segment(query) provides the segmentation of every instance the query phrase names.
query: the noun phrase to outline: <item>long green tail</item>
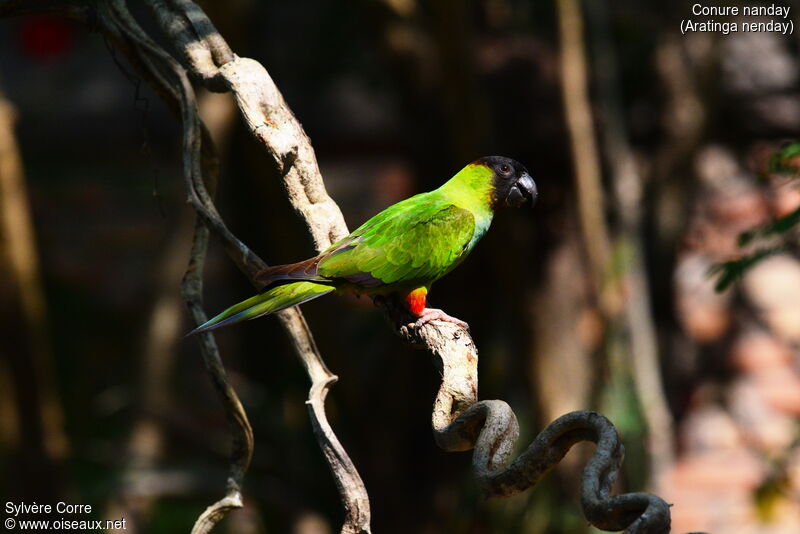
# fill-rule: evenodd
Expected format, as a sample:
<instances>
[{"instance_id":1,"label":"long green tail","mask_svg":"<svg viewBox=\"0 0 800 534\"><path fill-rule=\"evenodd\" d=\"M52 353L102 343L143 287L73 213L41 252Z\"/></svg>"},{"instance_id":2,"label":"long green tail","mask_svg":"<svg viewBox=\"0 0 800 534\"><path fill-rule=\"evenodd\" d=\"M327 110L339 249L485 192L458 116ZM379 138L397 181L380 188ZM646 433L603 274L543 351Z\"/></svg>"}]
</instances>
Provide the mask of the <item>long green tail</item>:
<instances>
[{"instance_id":1,"label":"long green tail","mask_svg":"<svg viewBox=\"0 0 800 534\"><path fill-rule=\"evenodd\" d=\"M302 281L280 285L232 306L195 329L187 335L195 334L266 315L306 302L331 292L335 290L334 286L312 282Z\"/></svg>"}]
</instances>

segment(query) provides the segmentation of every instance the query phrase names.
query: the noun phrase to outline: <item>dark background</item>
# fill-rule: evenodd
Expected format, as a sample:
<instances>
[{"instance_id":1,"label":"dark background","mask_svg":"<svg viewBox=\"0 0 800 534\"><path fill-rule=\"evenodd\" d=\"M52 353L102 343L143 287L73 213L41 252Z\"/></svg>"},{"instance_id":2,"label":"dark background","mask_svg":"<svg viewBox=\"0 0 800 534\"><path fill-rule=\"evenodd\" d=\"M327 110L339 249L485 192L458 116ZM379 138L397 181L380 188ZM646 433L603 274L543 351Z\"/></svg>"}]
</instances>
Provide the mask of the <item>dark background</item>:
<instances>
[{"instance_id":1,"label":"dark background","mask_svg":"<svg viewBox=\"0 0 800 534\"><path fill-rule=\"evenodd\" d=\"M593 1L584 11L591 100L605 203L599 210L611 233L604 287L613 286L618 300L605 305L589 262L576 194L574 160L562 97L557 5L519 0L445 1L265 2L238 0L203 5L236 54L262 62L311 138L329 192L353 228L391 203L438 186L468 162L494 153L523 161L537 181L541 197L534 210L501 212L469 260L435 286L429 303L467 321L480 351L481 398L503 398L520 418L522 447L551 419L572 409L600 409L619 427L628 450L621 491L654 491L673 504L675 531L789 533L800 529L800 437L796 417L800 412L800 262L791 254L776 255L752 268L734 288L718 294L708 268L740 254L738 233L798 208L798 182L766 172L768 158L800 129L798 35L680 33L680 21L690 16L690 3ZM17 209L29 209L35 254L15 280L12 245L21 228L6 225L0 247L2 318L0 351L0 494L5 501L91 503L97 518L128 518L128 532L187 532L197 515L224 492L229 437L226 422L204 369L178 292L192 227L180 173L179 122L99 34L58 18L34 16L0 21L0 90L13 109L27 195ZM431 440L430 411L439 376L426 355L401 344L369 300L327 298L302 306L326 362L340 380L327 400L328 414L370 491L375 533L587 533L577 496L580 466L590 447L580 447L536 489L510 499L483 501L470 477L469 454L444 453ZM268 318L218 331L222 355L255 429L256 450L245 488L245 509L230 515L218 532L337 532L342 518L336 491L310 428L304 404L309 383L276 320ZM267 156L241 123L229 96L200 94L201 107L214 132L223 165L217 205L232 230L271 265L301 260L314 253L311 241L287 202ZM648 405L640 400L631 337L644 324L654 328L661 383L673 428L666 437L668 458L648 446ZM207 310L214 313L252 293L249 284L212 241L205 291ZM621 125L640 184L625 182L614 163L615 125ZM626 317L639 274L644 276L645 313ZM632 223L623 198L639 186L642 192ZM146 28L158 33L146 10L133 11ZM23 303L30 294L41 294L40 307ZM15 208L6 190L5 211Z\"/></svg>"}]
</instances>

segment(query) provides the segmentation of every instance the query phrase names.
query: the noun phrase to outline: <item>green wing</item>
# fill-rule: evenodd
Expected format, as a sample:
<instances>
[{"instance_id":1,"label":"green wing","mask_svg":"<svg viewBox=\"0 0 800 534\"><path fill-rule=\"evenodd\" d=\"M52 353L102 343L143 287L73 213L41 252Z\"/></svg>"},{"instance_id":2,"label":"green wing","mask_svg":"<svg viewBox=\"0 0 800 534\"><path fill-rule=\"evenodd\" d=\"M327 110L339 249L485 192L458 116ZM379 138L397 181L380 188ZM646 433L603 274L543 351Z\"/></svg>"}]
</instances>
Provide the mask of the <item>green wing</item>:
<instances>
[{"instance_id":1,"label":"green wing","mask_svg":"<svg viewBox=\"0 0 800 534\"><path fill-rule=\"evenodd\" d=\"M326 278L343 279L366 288L373 288L391 284L428 285L451 270L468 254L475 232L475 219L471 212L454 205L433 192L415 196L390 207L368 221L347 237L331 246L322 256L318 268L318 273Z\"/></svg>"}]
</instances>

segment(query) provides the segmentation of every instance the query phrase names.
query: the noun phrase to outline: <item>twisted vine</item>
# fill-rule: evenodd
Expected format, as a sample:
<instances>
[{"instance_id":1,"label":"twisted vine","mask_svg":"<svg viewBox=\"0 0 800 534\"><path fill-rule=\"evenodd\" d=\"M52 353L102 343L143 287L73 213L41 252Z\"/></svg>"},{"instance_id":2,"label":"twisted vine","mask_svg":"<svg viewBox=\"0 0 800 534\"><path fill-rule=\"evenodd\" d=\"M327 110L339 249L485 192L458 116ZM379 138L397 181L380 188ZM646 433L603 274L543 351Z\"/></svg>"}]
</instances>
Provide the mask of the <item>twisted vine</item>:
<instances>
[{"instance_id":1,"label":"twisted vine","mask_svg":"<svg viewBox=\"0 0 800 534\"><path fill-rule=\"evenodd\" d=\"M212 91L232 93L249 129L271 156L292 205L305 222L318 251L348 233L341 211L326 192L311 143L266 70L256 61L235 56L201 8L189 0L145 0L178 59L154 42L127 10L125 0L94 2L90 0L0 0L0 16L47 11L60 13L93 26L113 43L166 102L179 113L183 124L183 172L189 201L200 219L182 291L196 323L206 320L202 305L202 272L209 232L219 238L231 259L250 278L267 265L228 229L213 203L217 164L213 146L197 111L194 90L188 77ZM582 474L581 503L587 520L600 528L640 534L669 533L669 506L661 499L651 494L635 493L612 496L610 491L621 465L624 450L614 426L599 413L583 411L566 414L547 426L526 450L509 463L519 433L516 417L505 401L478 401L477 350L468 331L449 323L434 321L419 328L411 327L409 315L394 301L382 299L375 301L383 309L396 331L408 342L429 352L443 377L434 405L432 420L435 443L448 452L474 449L472 465L477 483L486 496L510 496L533 486L562 459L572 445L581 441L594 441L598 447ZM312 381L308 403L312 426L334 476L346 514L341 533L370 533L370 513L367 492L354 466L329 425L323 408L328 389L338 379L326 368L300 310L293 308L277 314ZM233 443L227 494L199 516L192 533L208 533L229 510L242 506L241 487L253 450L252 431L241 403L227 380L212 333L200 338L204 361L231 423Z\"/></svg>"}]
</instances>

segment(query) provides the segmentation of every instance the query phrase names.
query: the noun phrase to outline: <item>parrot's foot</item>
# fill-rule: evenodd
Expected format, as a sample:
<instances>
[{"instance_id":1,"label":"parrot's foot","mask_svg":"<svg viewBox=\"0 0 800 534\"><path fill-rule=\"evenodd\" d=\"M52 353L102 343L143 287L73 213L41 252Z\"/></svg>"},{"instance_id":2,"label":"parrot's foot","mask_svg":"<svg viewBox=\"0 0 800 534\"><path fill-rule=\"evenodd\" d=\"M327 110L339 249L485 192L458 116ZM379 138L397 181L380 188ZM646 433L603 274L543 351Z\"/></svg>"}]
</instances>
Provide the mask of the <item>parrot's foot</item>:
<instances>
[{"instance_id":1,"label":"parrot's foot","mask_svg":"<svg viewBox=\"0 0 800 534\"><path fill-rule=\"evenodd\" d=\"M426 324L431 321L436 320L452 323L465 329L469 329L469 325L463 321L447 314L442 309L428 308L424 308L418 319L413 325L418 328Z\"/></svg>"}]
</instances>

